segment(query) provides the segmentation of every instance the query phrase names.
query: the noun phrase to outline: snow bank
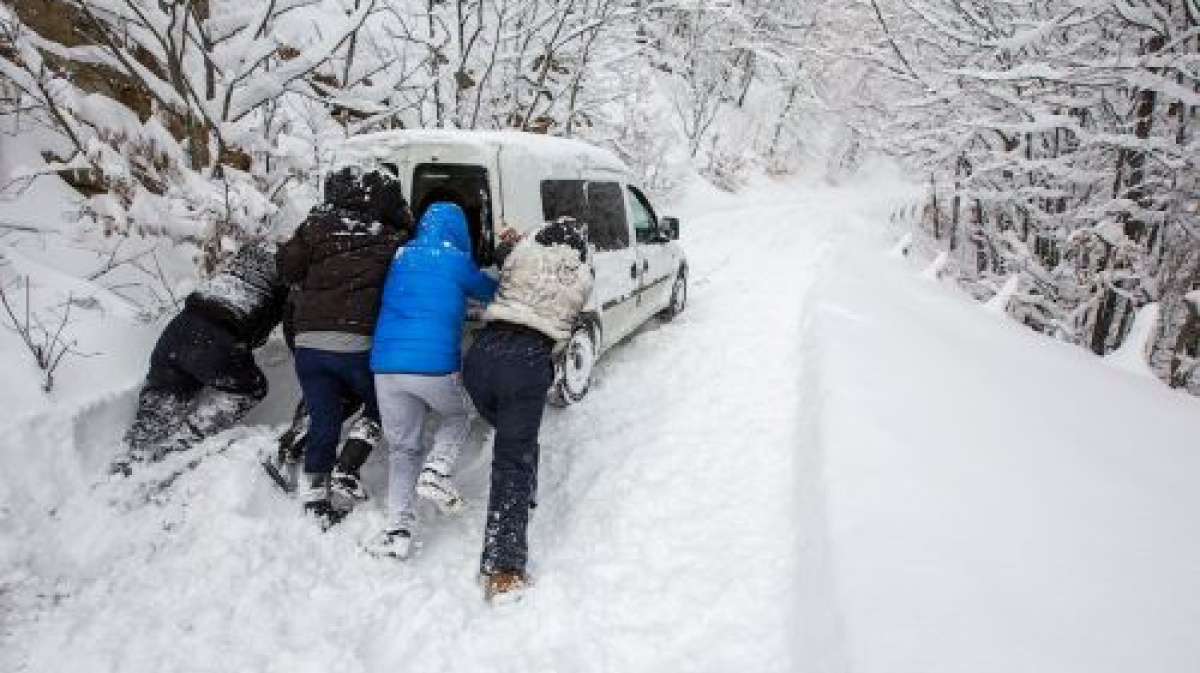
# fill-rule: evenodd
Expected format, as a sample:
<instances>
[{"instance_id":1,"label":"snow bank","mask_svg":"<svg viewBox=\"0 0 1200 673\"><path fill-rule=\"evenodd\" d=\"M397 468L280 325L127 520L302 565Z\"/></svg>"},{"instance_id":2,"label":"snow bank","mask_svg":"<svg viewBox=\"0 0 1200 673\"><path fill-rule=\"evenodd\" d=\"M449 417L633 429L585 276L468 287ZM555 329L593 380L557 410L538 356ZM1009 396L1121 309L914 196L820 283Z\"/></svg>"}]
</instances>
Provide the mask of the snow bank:
<instances>
[{"instance_id":1,"label":"snow bank","mask_svg":"<svg viewBox=\"0 0 1200 673\"><path fill-rule=\"evenodd\" d=\"M1200 401L1108 367L1086 352L1036 335L1008 321L981 320L979 307L952 290L922 282L904 263L869 250L844 250L818 283L805 340L814 355L807 360L822 404L819 416L825 507L850 670L880 672L1147 671L1185 673L1200 668L1200 540L1194 531L1200 496L1194 482L1200 471Z\"/></svg>"},{"instance_id":2,"label":"snow bank","mask_svg":"<svg viewBox=\"0 0 1200 673\"><path fill-rule=\"evenodd\" d=\"M1154 339L1160 314L1160 307L1156 302L1140 308L1135 317L1134 323L1119 348L1105 357L1105 361L1116 368L1158 381L1158 377L1149 364L1149 352Z\"/></svg>"}]
</instances>

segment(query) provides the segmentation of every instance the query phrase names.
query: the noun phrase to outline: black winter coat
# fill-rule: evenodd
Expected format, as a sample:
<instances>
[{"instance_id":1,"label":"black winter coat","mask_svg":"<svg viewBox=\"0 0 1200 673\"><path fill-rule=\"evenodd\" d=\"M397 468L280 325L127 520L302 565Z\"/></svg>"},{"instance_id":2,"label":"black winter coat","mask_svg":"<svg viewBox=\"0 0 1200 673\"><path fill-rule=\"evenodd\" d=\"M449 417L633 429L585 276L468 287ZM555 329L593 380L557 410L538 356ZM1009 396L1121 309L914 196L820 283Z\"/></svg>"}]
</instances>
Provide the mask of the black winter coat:
<instances>
[{"instance_id":1,"label":"black winter coat","mask_svg":"<svg viewBox=\"0 0 1200 673\"><path fill-rule=\"evenodd\" d=\"M396 180L372 172L362 177L348 170L331 175L326 184L326 203L314 209L290 240L280 246L277 256L278 270L286 281L298 285L301 290L295 298L293 321L296 333L324 331L371 335L378 315L382 289L392 257L403 242L411 217Z\"/></svg>"},{"instance_id":2,"label":"black winter coat","mask_svg":"<svg viewBox=\"0 0 1200 673\"><path fill-rule=\"evenodd\" d=\"M264 242L252 242L246 244L221 271L202 284L185 299L185 309L224 327L239 340L254 348L261 346L282 318L287 302L289 288L277 271L273 247Z\"/></svg>"}]
</instances>

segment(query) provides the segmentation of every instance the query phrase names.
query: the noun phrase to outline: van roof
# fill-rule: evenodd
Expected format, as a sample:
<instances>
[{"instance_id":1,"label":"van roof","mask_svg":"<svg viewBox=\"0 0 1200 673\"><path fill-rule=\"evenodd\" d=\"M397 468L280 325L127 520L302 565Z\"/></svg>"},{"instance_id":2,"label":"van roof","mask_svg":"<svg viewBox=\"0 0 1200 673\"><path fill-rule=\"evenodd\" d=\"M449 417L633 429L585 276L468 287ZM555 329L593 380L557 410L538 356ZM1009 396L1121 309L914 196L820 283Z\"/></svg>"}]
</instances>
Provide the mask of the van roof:
<instances>
[{"instance_id":1,"label":"van roof","mask_svg":"<svg viewBox=\"0 0 1200 673\"><path fill-rule=\"evenodd\" d=\"M408 129L369 133L347 138L345 149L348 153L380 157L407 145L429 143L443 145L473 146L483 150L504 147L521 147L531 154L545 156L549 154L573 158L584 157L593 167L628 173L628 167L612 152L582 141L513 130L502 131L451 130L433 129Z\"/></svg>"}]
</instances>

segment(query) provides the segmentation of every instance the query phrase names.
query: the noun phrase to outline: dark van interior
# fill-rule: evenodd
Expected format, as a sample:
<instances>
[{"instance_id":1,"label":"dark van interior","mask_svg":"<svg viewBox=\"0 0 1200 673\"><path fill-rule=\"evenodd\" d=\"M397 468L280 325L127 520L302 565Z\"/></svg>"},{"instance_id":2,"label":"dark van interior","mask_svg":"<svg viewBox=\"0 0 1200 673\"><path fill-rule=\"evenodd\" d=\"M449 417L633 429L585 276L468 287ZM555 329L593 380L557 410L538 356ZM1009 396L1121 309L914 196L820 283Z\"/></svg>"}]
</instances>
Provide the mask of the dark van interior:
<instances>
[{"instance_id":1,"label":"dark van interior","mask_svg":"<svg viewBox=\"0 0 1200 673\"><path fill-rule=\"evenodd\" d=\"M487 171L483 167L471 165L430 163L416 165L412 177L411 206L415 218L419 219L429 205L437 201L450 201L460 206L465 213L473 249L472 254L477 264L482 268L493 264L494 238L494 227L492 201L488 185Z\"/></svg>"}]
</instances>

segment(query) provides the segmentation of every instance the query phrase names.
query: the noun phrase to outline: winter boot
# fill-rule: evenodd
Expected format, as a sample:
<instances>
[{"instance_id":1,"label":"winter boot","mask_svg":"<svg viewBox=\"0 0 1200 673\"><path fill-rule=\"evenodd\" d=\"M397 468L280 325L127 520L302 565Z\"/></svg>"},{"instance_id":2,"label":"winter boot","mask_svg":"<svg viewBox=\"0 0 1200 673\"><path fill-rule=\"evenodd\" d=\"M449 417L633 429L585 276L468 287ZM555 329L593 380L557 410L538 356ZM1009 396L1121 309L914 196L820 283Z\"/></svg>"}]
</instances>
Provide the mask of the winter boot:
<instances>
[{"instance_id":1,"label":"winter boot","mask_svg":"<svg viewBox=\"0 0 1200 673\"><path fill-rule=\"evenodd\" d=\"M175 443L168 446L169 451L185 449L235 425L239 421L265 397L266 392L265 388L248 393L234 393L222 391L214 391L197 404L185 422L186 427L175 433L173 437Z\"/></svg>"},{"instance_id":2,"label":"winter boot","mask_svg":"<svg viewBox=\"0 0 1200 673\"><path fill-rule=\"evenodd\" d=\"M334 507L330 500L322 500L318 501L310 501L304 503L304 510L305 514L314 518L323 531L326 531L333 526L341 522L345 517L348 512Z\"/></svg>"},{"instance_id":3,"label":"winter boot","mask_svg":"<svg viewBox=\"0 0 1200 673\"><path fill-rule=\"evenodd\" d=\"M444 514L452 514L461 512L465 505L460 495L449 476L449 471L444 466L436 465L431 465L423 468L419 475L416 487L416 492L418 496L430 501Z\"/></svg>"},{"instance_id":4,"label":"winter boot","mask_svg":"<svg viewBox=\"0 0 1200 673\"><path fill-rule=\"evenodd\" d=\"M369 498L360 478L360 469L380 441L382 436L380 425L372 419L361 417L352 424L334 471L332 488L339 497L349 500L364 500Z\"/></svg>"},{"instance_id":5,"label":"winter boot","mask_svg":"<svg viewBox=\"0 0 1200 673\"><path fill-rule=\"evenodd\" d=\"M134 469L159 460L166 453L161 444L137 447L131 446L126 443L119 454L108 464L107 473L115 476L130 477Z\"/></svg>"},{"instance_id":6,"label":"winter boot","mask_svg":"<svg viewBox=\"0 0 1200 673\"><path fill-rule=\"evenodd\" d=\"M354 502L368 499L368 494L362 484L361 476L356 472L345 471L339 466L335 466L331 479L331 489L333 497L340 502L345 501L351 508Z\"/></svg>"},{"instance_id":7,"label":"winter boot","mask_svg":"<svg viewBox=\"0 0 1200 673\"><path fill-rule=\"evenodd\" d=\"M330 473L306 473L300 496L306 514L315 518L323 530L327 530L341 521L349 511L335 507L330 498Z\"/></svg>"},{"instance_id":8,"label":"winter boot","mask_svg":"<svg viewBox=\"0 0 1200 673\"><path fill-rule=\"evenodd\" d=\"M298 463L292 459L290 449L283 447L273 454L268 456L261 461L261 465L273 482L285 493L291 493L295 491L297 485Z\"/></svg>"},{"instance_id":9,"label":"winter boot","mask_svg":"<svg viewBox=\"0 0 1200 673\"><path fill-rule=\"evenodd\" d=\"M364 545L365 551L374 556L384 558L392 558L404 561L410 557L414 548L414 539L410 530L403 528L394 529L385 529L375 536Z\"/></svg>"},{"instance_id":10,"label":"winter boot","mask_svg":"<svg viewBox=\"0 0 1200 673\"><path fill-rule=\"evenodd\" d=\"M520 600L529 585L528 577L522 571L504 570L498 570L484 576L484 586L485 600L494 604L513 602Z\"/></svg>"},{"instance_id":11,"label":"winter boot","mask_svg":"<svg viewBox=\"0 0 1200 673\"><path fill-rule=\"evenodd\" d=\"M301 401L295 410L292 422L286 431L279 437L278 446L280 457L286 456L292 463L298 463L303 456L307 441L309 426L309 419L306 408Z\"/></svg>"},{"instance_id":12,"label":"winter boot","mask_svg":"<svg viewBox=\"0 0 1200 673\"><path fill-rule=\"evenodd\" d=\"M123 438L123 452L109 466L109 474L129 476L136 465L158 461L167 451L166 447L172 440L172 436L186 422L192 401L190 396L148 386L140 392L134 422Z\"/></svg>"},{"instance_id":13,"label":"winter boot","mask_svg":"<svg viewBox=\"0 0 1200 673\"><path fill-rule=\"evenodd\" d=\"M296 491L299 466L302 461L307 439L309 421L304 403L297 404L291 425L279 438L276 451L261 461L262 466L276 485L287 494Z\"/></svg>"}]
</instances>

